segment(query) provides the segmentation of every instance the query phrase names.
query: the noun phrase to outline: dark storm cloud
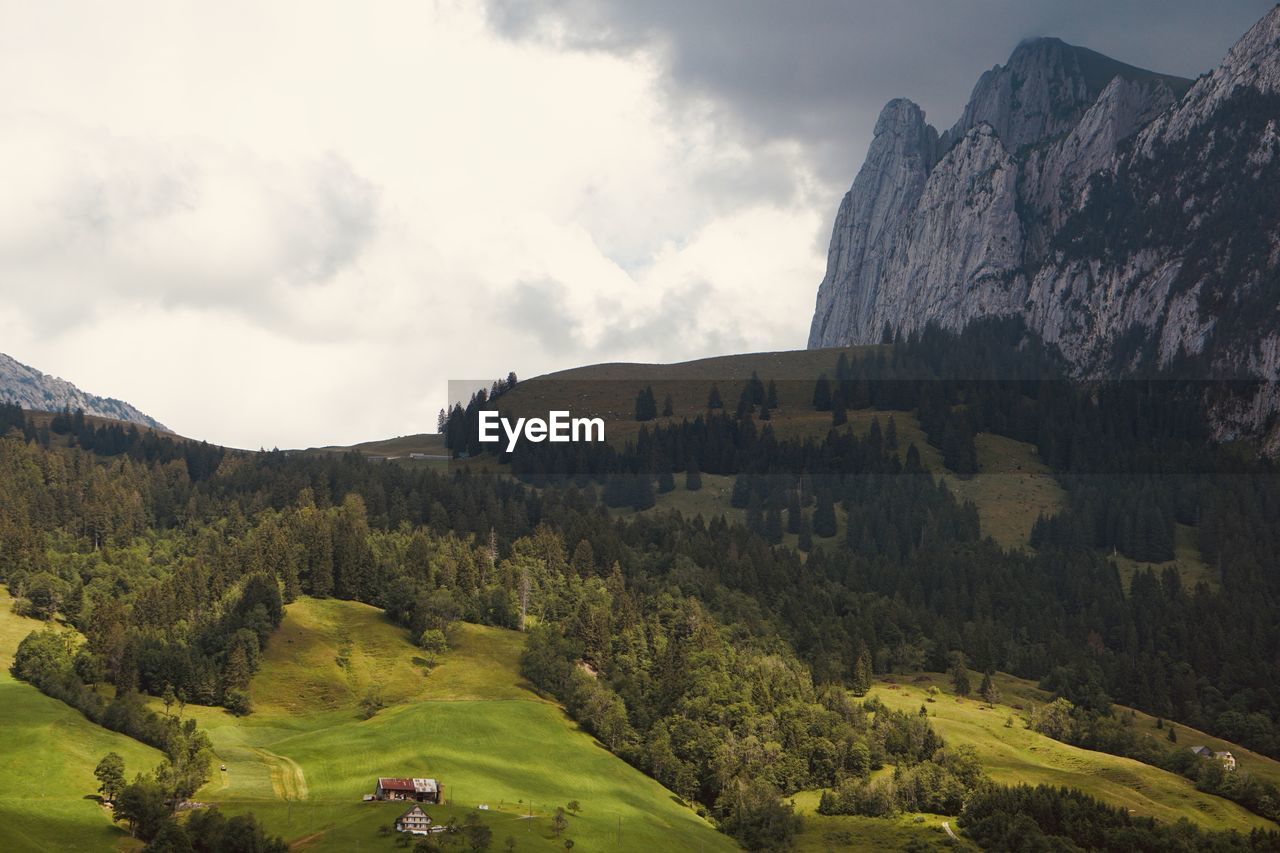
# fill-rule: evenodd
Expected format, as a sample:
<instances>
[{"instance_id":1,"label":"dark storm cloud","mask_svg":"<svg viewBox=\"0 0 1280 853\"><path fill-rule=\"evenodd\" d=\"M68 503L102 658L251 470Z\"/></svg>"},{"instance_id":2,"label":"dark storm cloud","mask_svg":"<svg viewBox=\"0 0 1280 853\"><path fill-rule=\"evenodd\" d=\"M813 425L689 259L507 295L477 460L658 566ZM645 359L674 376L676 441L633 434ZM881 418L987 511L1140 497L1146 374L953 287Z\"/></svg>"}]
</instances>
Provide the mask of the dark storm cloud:
<instances>
[{"instance_id":1,"label":"dark storm cloud","mask_svg":"<svg viewBox=\"0 0 1280 853\"><path fill-rule=\"evenodd\" d=\"M758 0L548 0L489 0L489 19L495 30L510 38L547 40L577 49L626 53L640 49L656 49L665 62L666 82L674 95L709 97L734 115L748 132L766 140L794 139L804 145L822 181L847 185L859 165L880 107L892 97L908 97L923 106L934 124L944 129L956 120L980 72L1004 61L1022 38L1051 35L1153 70L1193 77L1216 66L1231 44L1273 5L1269 0L1177 0L1147 3L980 0L973 2L862 2Z\"/></svg>"}]
</instances>

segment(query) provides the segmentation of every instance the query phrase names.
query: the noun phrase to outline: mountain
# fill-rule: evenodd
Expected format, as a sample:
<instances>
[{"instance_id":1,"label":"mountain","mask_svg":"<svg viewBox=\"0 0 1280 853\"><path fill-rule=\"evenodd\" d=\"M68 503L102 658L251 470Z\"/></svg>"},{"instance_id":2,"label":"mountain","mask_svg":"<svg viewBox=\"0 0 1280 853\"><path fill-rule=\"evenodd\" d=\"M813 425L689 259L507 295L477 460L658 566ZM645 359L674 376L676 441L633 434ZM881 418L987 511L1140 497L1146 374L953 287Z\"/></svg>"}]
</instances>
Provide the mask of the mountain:
<instances>
[{"instance_id":1,"label":"mountain","mask_svg":"<svg viewBox=\"0 0 1280 853\"><path fill-rule=\"evenodd\" d=\"M881 113L865 163L839 209L809 337L810 348L879 342L886 327L903 334L931 322L957 330L980 316L1015 315L1061 351L1082 378L1116 375L1178 363L1194 365L1198 376L1280 378L1280 196L1280 34L1280 10L1277 6L1235 45L1219 68L1194 82L1129 66L1054 38L1019 44L1007 63L982 74L957 125L940 134L910 100L892 100ZM1245 397L1214 409L1220 437L1260 431L1280 405L1275 383L1263 383Z\"/></svg>"},{"instance_id":2,"label":"mountain","mask_svg":"<svg viewBox=\"0 0 1280 853\"><path fill-rule=\"evenodd\" d=\"M106 398L91 394L60 378L48 375L19 362L0 352L0 401L16 403L25 409L41 411L58 411L68 407L72 410L81 409L87 414L134 423L156 429L168 431L167 427L128 403L112 398Z\"/></svg>"}]
</instances>

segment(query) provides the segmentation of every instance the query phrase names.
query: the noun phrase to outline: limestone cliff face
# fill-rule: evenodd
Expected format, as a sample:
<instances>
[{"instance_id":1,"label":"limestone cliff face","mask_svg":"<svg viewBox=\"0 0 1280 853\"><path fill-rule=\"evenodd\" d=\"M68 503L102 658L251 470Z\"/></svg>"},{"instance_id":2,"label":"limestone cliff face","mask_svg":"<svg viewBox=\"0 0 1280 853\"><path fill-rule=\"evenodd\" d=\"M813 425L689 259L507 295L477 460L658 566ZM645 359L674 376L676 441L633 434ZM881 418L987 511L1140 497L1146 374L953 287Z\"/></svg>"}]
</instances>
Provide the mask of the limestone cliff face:
<instances>
[{"instance_id":1,"label":"limestone cliff face","mask_svg":"<svg viewBox=\"0 0 1280 853\"><path fill-rule=\"evenodd\" d=\"M1049 38L1022 44L1005 64L982 75L959 122L939 137L910 102L894 101L885 109L866 163L841 207L810 333L810 348L877 342L886 326L905 333L931 322L958 329L977 317L1017 314L1044 338L1058 346L1082 376L1103 376L1167 362L1180 354L1200 355L1204 370L1280 380L1280 19L1277 6L1234 46L1221 67L1196 82L1155 74ZM1280 404L1265 389L1254 401L1222 416L1222 434L1257 429Z\"/></svg>"},{"instance_id":2,"label":"limestone cliff face","mask_svg":"<svg viewBox=\"0 0 1280 853\"><path fill-rule=\"evenodd\" d=\"M828 272L819 288L810 342L848 334L850 330L868 328L888 260L893 256L901 225L917 207L937 154L938 138L936 131L925 123L923 110L908 100L895 100L886 105L878 119L866 162L840 205L828 257Z\"/></svg>"},{"instance_id":3,"label":"limestone cliff face","mask_svg":"<svg viewBox=\"0 0 1280 853\"><path fill-rule=\"evenodd\" d=\"M105 398L85 392L65 380L40 372L0 352L0 402L15 403L26 409L40 411L59 411L64 408L81 409L87 414L130 422L167 431L166 427L128 403L112 398Z\"/></svg>"}]
</instances>

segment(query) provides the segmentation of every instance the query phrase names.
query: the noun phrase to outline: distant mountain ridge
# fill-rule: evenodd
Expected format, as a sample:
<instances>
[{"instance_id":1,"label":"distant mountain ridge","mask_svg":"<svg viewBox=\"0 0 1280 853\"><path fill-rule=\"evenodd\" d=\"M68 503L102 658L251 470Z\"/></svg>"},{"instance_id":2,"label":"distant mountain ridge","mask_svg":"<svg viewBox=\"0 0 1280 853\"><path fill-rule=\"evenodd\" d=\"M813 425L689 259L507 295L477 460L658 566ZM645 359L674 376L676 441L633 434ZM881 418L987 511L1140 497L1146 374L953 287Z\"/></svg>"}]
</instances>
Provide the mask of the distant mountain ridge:
<instances>
[{"instance_id":1,"label":"distant mountain ridge","mask_svg":"<svg viewBox=\"0 0 1280 853\"><path fill-rule=\"evenodd\" d=\"M1135 68L1054 38L1034 39L1017 46L1007 63L982 74L956 126L940 134L910 100L892 100L881 113L865 163L839 208L808 341L810 348L876 343L887 329L904 334L932 322L956 330L981 317L1015 315L1044 340L1058 347L1081 378L1123 376L1176 363L1193 366L1195 377L1248 377L1266 380L1252 397L1214 405L1215 428L1221 438L1265 432L1280 409L1280 159L1280 13L1277 6L1242 37L1217 69L1192 81ZM1268 443L1280 451L1280 429Z\"/></svg>"},{"instance_id":2,"label":"distant mountain ridge","mask_svg":"<svg viewBox=\"0 0 1280 853\"><path fill-rule=\"evenodd\" d=\"M24 409L55 412L66 408L83 410L86 414L134 423L159 430L170 431L163 424L124 401L99 396L83 391L70 382L47 374L19 362L6 354L0 353L0 401L19 404Z\"/></svg>"}]
</instances>

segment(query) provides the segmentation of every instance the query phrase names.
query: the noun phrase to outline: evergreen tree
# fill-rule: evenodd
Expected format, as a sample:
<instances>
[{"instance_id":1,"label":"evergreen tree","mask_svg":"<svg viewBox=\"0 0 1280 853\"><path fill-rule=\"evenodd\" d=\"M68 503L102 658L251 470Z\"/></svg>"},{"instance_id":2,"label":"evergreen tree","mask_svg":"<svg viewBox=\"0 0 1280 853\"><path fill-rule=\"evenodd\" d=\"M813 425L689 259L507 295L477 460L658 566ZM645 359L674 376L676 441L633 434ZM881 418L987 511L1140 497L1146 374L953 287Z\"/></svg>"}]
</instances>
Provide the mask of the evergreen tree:
<instances>
[{"instance_id":1,"label":"evergreen tree","mask_svg":"<svg viewBox=\"0 0 1280 853\"><path fill-rule=\"evenodd\" d=\"M723 402L717 386L713 384L710 389L707 404L707 409L715 410L723 408Z\"/></svg>"},{"instance_id":2,"label":"evergreen tree","mask_svg":"<svg viewBox=\"0 0 1280 853\"><path fill-rule=\"evenodd\" d=\"M870 651L865 642L859 641L857 655L854 662L850 686L850 690L857 696L864 696L869 692L872 681L872 660Z\"/></svg>"},{"instance_id":3,"label":"evergreen tree","mask_svg":"<svg viewBox=\"0 0 1280 853\"><path fill-rule=\"evenodd\" d=\"M771 379L768 384L765 402L770 409L776 410L779 406L777 388L775 381Z\"/></svg>"},{"instance_id":4,"label":"evergreen tree","mask_svg":"<svg viewBox=\"0 0 1280 853\"><path fill-rule=\"evenodd\" d=\"M791 489L788 493L787 518L787 533L796 534L800 533L801 520L803 513L801 506L800 497L798 489Z\"/></svg>"},{"instance_id":5,"label":"evergreen tree","mask_svg":"<svg viewBox=\"0 0 1280 853\"><path fill-rule=\"evenodd\" d=\"M832 407L832 393L830 383L825 373L820 375L815 384L813 399L813 409L820 411L829 411Z\"/></svg>"},{"instance_id":6,"label":"evergreen tree","mask_svg":"<svg viewBox=\"0 0 1280 853\"><path fill-rule=\"evenodd\" d=\"M669 393L665 395L662 411L662 417L672 417L674 413L673 399L671 394Z\"/></svg>"},{"instance_id":7,"label":"evergreen tree","mask_svg":"<svg viewBox=\"0 0 1280 853\"><path fill-rule=\"evenodd\" d=\"M783 538L784 529L781 510L781 502L775 496L771 496L767 507L764 524L764 537L772 544L780 544Z\"/></svg>"},{"instance_id":8,"label":"evergreen tree","mask_svg":"<svg viewBox=\"0 0 1280 853\"><path fill-rule=\"evenodd\" d=\"M971 686L965 656L962 652L957 650L950 653L950 665L948 671L954 690L958 696L965 697L971 693Z\"/></svg>"},{"instance_id":9,"label":"evergreen tree","mask_svg":"<svg viewBox=\"0 0 1280 853\"><path fill-rule=\"evenodd\" d=\"M691 455L686 465L685 478L685 488L689 491L697 491L701 489L702 485L702 480L696 457Z\"/></svg>"},{"instance_id":10,"label":"evergreen tree","mask_svg":"<svg viewBox=\"0 0 1280 853\"><path fill-rule=\"evenodd\" d=\"M894 451L898 450L898 435L895 420L893 414L890 414L887 423L884 440L884 445L887 450Z\"/></svg>"},{"instance_id":11,"label":"evergreen tree","mask_svg":"<svg viewBox=\"0 0 1280 853\"><path fill-rule=\"evenodd\" d=\"M983 701L989 705L993 706L999 701L1000 695L992 677L992 673L988 671L984 673L980 686L980 695Z\"/></svg>"},{"instance_id":12,"label":"evergreen tree","mask_svg":"<svg viewBox=\"0 0 1280 853\"><path fill-rule=\"evenodd\" d=\"M800 551L807 553L812 550L813 542L813 529L812 522L808 515L802 514L798 536L798 547Z\"/></svg>"},{"instance_id":13,"label":"evergreen tree","mask_svg":"<svg viewBox=\"0 0 1280 853\"><path fill-rule=\"evenodd\" d=\"M651 386L650 385L638 392L635 403L635 420L639 422L644 422L652 420L657 416L657 405L655 395Z\"/></svg>"},{"instance_id":14,"label":"evergreen tree","mask_svg":"<svg viewBox=\"0 0 1280 853\"><path fill-rule=\"evenodd\" d=\"M641 473L635 477L633 488L633 495L632 508L638 511L642 511L653 507L656 502L652 480L648 474Z\"/></svg>"},{"instance_id":15,"label":"evergreen tree","mask_svg":"<svg viewBox=\"0 0 1280 853\"><path fill-rule=\"evenodd\" d=\"M832 492L830 488L823 487L818 491L816 508L813 519L813 527L815 535L824 538L829 538L835 536L837 531L837 522Z\"/></svg>"},{"instance_id":16,"label":"evergreen tree","mask_svg":"<svg viewBox=\"0 0 1280 853\"><path fill-rule=\"evenodd\" d=\"M843 403L838 402L834 404L832 411L832 426L836 428L843 426L848 422L847 414Z\"/></svg>"},{"instance_id":17,"label":"evergreen tree","mask_svg":"<svg viewBox=\"0 0 1280 853\"><path fill-rule=\"evenodd\" d=\"M662 494L668 493L675 490L675 484L672 467L669 462L664 459L661 465L658 475L658 493Z\"/></svg>"}]
</instances>

